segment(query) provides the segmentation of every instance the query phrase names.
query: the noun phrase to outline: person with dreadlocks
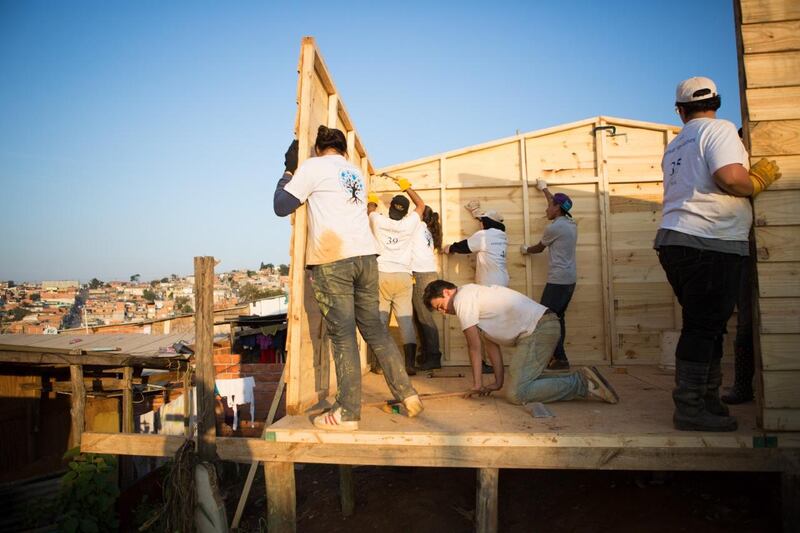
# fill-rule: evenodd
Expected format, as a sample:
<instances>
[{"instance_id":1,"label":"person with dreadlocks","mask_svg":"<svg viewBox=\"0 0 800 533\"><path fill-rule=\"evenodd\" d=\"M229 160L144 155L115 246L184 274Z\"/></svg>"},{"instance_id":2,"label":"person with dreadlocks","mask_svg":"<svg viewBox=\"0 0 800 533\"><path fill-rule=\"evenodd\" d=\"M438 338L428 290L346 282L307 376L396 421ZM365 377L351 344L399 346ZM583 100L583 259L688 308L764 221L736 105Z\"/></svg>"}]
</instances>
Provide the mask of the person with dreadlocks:
<instances>
[{"instance_id":1,"label":"person with dreadlocks","mask_svg":"<svg viewBox=\"0 0 800 533\"><path fill-rule=\"evenodd\" d=\"M305 265L293 265L294 269L305 266L310 272L310 284L324 320L333 346L333 357L338 387L336 401L331 409L314 418L313 423L318 428L330 430L358 430L361 410L361 379L360 356L356 339L356 326L379 361L387 383L394 397L402 402L410 418L417 415L424 409L419 396L412 386L403 364L402 357L380 316L378 300L378 267L376 257L379 251L370 229L367 211L367 192L361 170L346 160L347 142L342 130L319 126L314 149L316 157L310 157L298 169L298 142L294 141L285 154L285 171L276 188L274 196L274 210L277 216L288 216L304 203L308 204L308 233Z\"/></svg>"},{"instance_id":2,"label":"person with dreadlocks","mask_svg":"<svg viewBox=\"0 0 800 533\"><path fill-rule=\"evenodd\" d=\"M422 217L423 224L418 225L416 232L412 238L412 272L414 284L412 301L414 314L414 320L420 340L422 352L422 359L417 367L421 370L432 370L441 368L441 353L439 343L439 332L431 311L424 305L423 298L425 287L431 282L439 278L437 270L436 251L442 249L442 232L438 214L426 205Z\"/></svg>"}]
</instances>

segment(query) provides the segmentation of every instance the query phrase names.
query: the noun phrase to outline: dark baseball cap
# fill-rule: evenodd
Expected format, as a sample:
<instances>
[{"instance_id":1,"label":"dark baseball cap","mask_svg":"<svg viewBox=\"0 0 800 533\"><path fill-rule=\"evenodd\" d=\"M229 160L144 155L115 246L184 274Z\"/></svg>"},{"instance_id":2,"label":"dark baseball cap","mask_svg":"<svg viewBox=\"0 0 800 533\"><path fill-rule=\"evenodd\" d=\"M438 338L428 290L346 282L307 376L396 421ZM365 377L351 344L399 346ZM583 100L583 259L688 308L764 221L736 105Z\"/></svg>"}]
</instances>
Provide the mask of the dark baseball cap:
<instances>
[{"instance_id":1,"label":"dark baseball cap","mask_svg":"<svg viewBox=\"0 0 800 533\"><path fill-rule=\"evenodd\" d=\"M392 198L389 210L389 217L394 220L399 220L407 215L410 203L409 199L404 195L397 195Z\"/></svg>"}]
</instances>

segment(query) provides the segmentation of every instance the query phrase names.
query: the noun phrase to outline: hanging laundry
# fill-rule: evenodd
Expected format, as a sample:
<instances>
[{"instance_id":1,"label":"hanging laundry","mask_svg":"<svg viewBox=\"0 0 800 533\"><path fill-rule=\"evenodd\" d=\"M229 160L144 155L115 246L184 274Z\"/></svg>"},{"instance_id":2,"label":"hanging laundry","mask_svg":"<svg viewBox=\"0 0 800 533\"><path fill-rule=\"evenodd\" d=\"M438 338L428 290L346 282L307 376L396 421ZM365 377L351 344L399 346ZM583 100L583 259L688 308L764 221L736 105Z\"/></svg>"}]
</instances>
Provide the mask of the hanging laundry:
<instances>
[{"instance_id":1,"label":"hanging laundry","mask_svg":"<svg viewBox=\"0 0 800 533\"><path fill-rule=\"evenodd\" d=\"M238 429L239 415L238 417L239 405L246 404L250 404L251 423L255 423L255 403L254 394L255 382L253 377L249 376L248 377L236 379L220 379L216 380L216 385L219 395L226 399L228 405L233 408L234 418L232 427L234 431Z\"/></svg>"}]
</instances>

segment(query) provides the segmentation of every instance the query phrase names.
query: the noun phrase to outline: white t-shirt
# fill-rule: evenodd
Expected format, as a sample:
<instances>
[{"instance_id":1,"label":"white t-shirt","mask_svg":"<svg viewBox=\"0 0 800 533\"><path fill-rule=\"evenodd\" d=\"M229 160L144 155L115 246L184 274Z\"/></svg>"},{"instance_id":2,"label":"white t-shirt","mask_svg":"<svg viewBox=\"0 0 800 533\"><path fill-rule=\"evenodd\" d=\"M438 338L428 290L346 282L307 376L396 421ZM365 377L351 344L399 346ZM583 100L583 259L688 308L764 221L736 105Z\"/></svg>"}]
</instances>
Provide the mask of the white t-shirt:
<instances>
[{"instance_id":1,"label":"white t-shirt","mask_svg":"<svg viewBox=\"0 0 800 533\"><path fill-rule=\"evenodd\" d=\"M577 237L577 224L567 216L559 216L545 229L541 240L542 244L548 247L549 263L547 282L555 284L575 284L577 279L576 261L575 257Z\"/></svg>"},{"instance_id":2,"label":"white t-shirt","mask_svg":"<svg viewBox=\"0 0 800 533\"><path fill-rule=\"evenodd\" d=\"M749 169L748 155L732 122L720 119L700 118L689 121L667 148L662 160L664 195L661 227L694 236L722 240L747 241L752 220L752 212L748 198L732 196L718 187L712 176L720 167L738 162Z\"/></svg>"},{"instance_id":3,"label":"white t-shirt","mask_svg":"<svg viewBox=\"0 0 800 533\"><path fill-rule=\"evenodd\" d=\"M496 228L478 231L466 240L470 251L476 254L476 283L483 285L495 285L508 286L509 278L506 265L507 239L506 233Z\"/></svg>"},{"instance_id":4,"label":"white t-shirt","mask_svg":"<svg viewBox=\"0 0 800 533\"><path fill-rule=\"evenodd\" d=\"M306 252L306 265L315 265L328 263L347 258L375 254L379 252L369 227L367 215L366 187L360 170L340 155L328 155L309 159L303 162L284 189L303 203L308 202L308 232Z\"/></svg>"},{"instance_id":5,"label":"white t-shirt","mask_svg":"<svg viewBox=\"0 0 800 533\"><path fill-rule=\"evenodd\" d=\"M425 223L420 223L412 237L412 259L411 268L413 272L437 272L437 267L435 253L433 236Z\"/></svg>"},{"instance_id":6,"label":"white t-shirt","mask_svg":"<svg viewBox=\"0 0 800 533\"><path fill-rule=\"evenodd\" d=\"M486 286L474 284L460 286L453 298L455 313L459 319L462 331L476 325L494 342L500 345L515 345L518 338L532 333L547 308L518 292L503 286Z\"/></svg>"},{"instance_id":7,"label":"white t-shirt","mask_svg":"<svg viewBox=\"0 0 800 533\"><path fill-rule=\"evenodd\" d=\"M380 272L388 273L397 272L411 273L412 249L412 237L421 221L419 216L415 211L410 213L400 220L394 220L377 212L370 213L369 218L372 230L379 247L378 267Z\"/></svg>"}]
</instances>

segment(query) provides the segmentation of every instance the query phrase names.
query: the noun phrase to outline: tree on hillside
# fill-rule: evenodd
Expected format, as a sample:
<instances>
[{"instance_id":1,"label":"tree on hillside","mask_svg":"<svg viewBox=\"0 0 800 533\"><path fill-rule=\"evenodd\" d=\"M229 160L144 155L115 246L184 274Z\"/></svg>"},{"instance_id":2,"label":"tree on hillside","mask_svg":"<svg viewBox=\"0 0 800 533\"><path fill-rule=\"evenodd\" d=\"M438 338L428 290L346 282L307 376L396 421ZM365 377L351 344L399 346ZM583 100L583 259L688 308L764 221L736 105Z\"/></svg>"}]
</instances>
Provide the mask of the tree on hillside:
<instances>
[{"instance_id":1,"label":"tree on hillside","mask_svg":"<svg viewBox=\"0 0 800 533\"><path fill-rule=\"evenodd\" d=\"M36 302L41 300L41 298L40 293L32 293L30 297L31 301L32 301Z\"/></svg>"},{"instance_id":2,"label":"tree on hillside","mask_svg":"<svg viewBox=\"0 0 800 533\"><path fill-rule=\"evenodd\" d=\"M158 285L159 281L160 280L155 279L153 280L151 280L150 285L153 289L154 288Z\"/></svg>"},{"instance_id":3,"label":"tree on hillside","mask_svg":"<svg viewBox=\"0 0 800 533\"><path fill-rule=\"evenodd\" d=\"M251 270L247 270L247 276L250 277L254 277L256 274L256 272Z\"/></svg>"},{"instance_id":4,"label":"tree on hillside","mask_svg":"<svg viewBox=\"0 0 800 533\"><path fill-rule=\"evenodd\" d=\"M100 280L96 278L92 278L89 283L89 288L92 289L97 289L103 286L103 282Z\"/></svg>"},{"instance_id":5,"label":"tree on hillside","mask_svg":"<svg viewBox=\"0 0 800 533\"><path fill-rule=\"evenodd\" d=\"M8 313L12 320L13 321L18 321L28 315L32 314L32 311L20 307L16 307Z\"/></svg>"},{"instance_id":6,"label":"tree on hillside","mask_svg":"<svg viewBox=\"0 0 800 533\"><path fill-rule=\"evenodd\" d=\"M189 303L189 298L184 296L178 296L175 300L175 308L178 312L186 314L187 313L193 313L194 311Z\"/></svg>"},{"instance_id":7,"label":"tree on hillside","mask_svg":"<svg viewBox=\"0 0 800 533\"><path fill-rule=\"evenodd\" d=\"M165 277L160 280L160 283L167 283L169 282L169 278Z\"/></svg>"},{"instance_id":8,"label":"tree on hillside","mask_svg":"<svg viewBox=\"0 0 800 533\"><path fill-rule=\"evenodd\" d=\"M281 275L285 276L289 274L289 266L285 264L280 264L279 267L280 275Z\"/></svg>"},{"instance_id":9,"label":"tree on hillside","mask_svg":"<svg viewBox=\"0 0 800 533\"><path fill-rule=\"evenodd\" d=\"M147 301L151 303L155 301L157 298L157 294L153 291L150 289L145 289L143 292L143 298Z\"/></svg>"},{"instance_id":10,"label":"tree on hillside","mask_svg":"<svg viewBox=\"0 0 800 533\"><path fill-rule=\"evenodd\" d=\"M261 289L250 283L246 283L239 289L238 294L240 303L248 303L267 298L284 295L283 291L279 289Z\"/></svg>"},{"instance_id":11,"label":"tree on hillside","mask_svg":"<svg viewBox=\"0 0 800 533\"><path fill-rule=\"evenodd\" d=\"M8 288L13 288L17 286L13 280L8 280L7 283Z\"/></svg>"},{"instance_id":12,"label":"tree on hillside","mask_svg":"<svg viewBox=\"0 0 800 533\"><path fill-rule=\"evenodd\" d=\"M140 274L135 274L130 276L130 281L134 283L138 283L141 276Z\"/></svg>"}]
</instances>

